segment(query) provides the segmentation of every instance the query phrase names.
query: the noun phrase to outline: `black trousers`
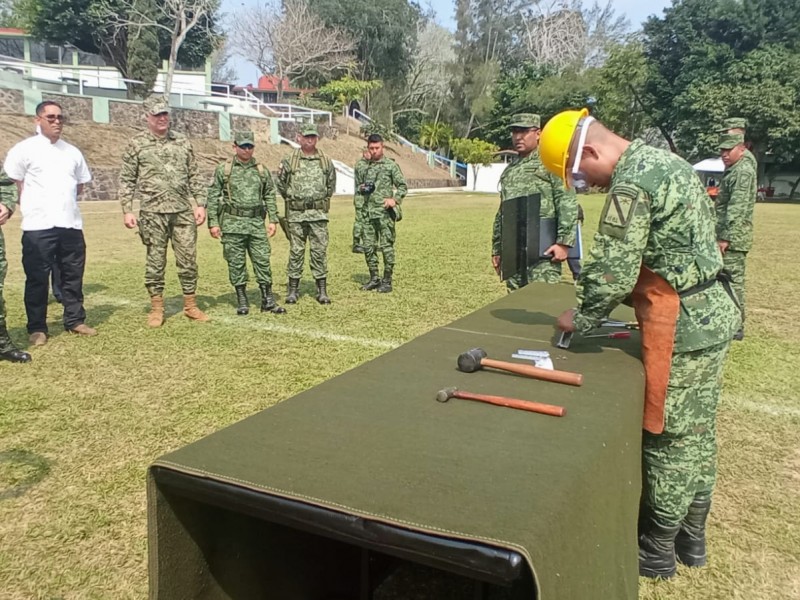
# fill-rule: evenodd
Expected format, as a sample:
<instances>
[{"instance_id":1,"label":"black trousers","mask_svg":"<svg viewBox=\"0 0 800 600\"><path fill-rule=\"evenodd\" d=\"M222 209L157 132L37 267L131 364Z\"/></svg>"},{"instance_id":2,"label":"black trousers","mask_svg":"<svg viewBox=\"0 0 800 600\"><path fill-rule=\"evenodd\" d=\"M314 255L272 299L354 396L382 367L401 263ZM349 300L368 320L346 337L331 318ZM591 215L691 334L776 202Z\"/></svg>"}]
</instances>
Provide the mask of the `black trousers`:
<instances>
[{"instance_id":1,"label":"black trousers","mask_svg":"<svg viewBox=\"0 0 800 600\"><path fill-rule=\"evenodd\" d=\"M47 310L51 269L56 266L60 271L63 312L63 324L67 331L85 322L86 315L83 305L83 293L82 289L86 249L83 232L77 229L53 228L46 230L22 232L22 261L26 277L25 293L24 297L28 322L27 327L28 333L47 332Z\"/></svg>"}]
</instances>

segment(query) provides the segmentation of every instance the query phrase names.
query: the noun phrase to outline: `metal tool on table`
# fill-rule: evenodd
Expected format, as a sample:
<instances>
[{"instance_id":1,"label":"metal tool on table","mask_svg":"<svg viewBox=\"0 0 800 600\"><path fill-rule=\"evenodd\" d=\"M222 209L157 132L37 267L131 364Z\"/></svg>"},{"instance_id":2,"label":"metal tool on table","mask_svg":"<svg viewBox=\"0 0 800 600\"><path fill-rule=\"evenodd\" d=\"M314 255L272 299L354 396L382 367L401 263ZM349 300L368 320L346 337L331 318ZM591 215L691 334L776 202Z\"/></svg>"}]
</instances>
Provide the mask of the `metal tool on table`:
<instances>
[{"instance_id":1,"label":"metal tool on table","mask_svg":"<svg viewBox=\"0 0 800 600\"><path fill-rule=\"evenodd\" d=\"M603 319L601 322L600 327L618 328L622 328L635 330L639 330L639 325L637 321L623 321L607 319Z\"/></svg>"},{"instance_id":2,"label":"metal tool on table","mask_svg":"<svg viewBox=\"0 0 800 600\"><path fill-rule=\"evenodd\" d=\"M520 349L510 356L515 359L533 362L534 366L549 370L554 370L554 366L548 351L537 351Z\"/></svg>"},{"instance_id":3,"label":"metal tool on table","mask_svg":"<svg viewBox=\"0 0 800 600\"><path fill-rule=\"evenodd\" d=\"M492 395L478 394L469 392L461 391L454 387L441 389L436 396L436 400L443 403L448 401L452 398L456 398L480 402L543 414L560 417L566 415L566 409L563 407L518 399Z\"/></svg>"},{"instance_id":4,"label":"metal tool on table","mask_svg":"<svg viewBox=\"0 0 800 600\"><path fill-rule=\"evenodd\" d=\"M564 349L569 349L573 335L573 332L562 331L558 339L555 344L557 348Z\"/></svg>"},{"instance_id":5,"label":"metal tool on table","mask_svg":"<svg viewBox=\"0 0 800 600\"><path fill-rule=\"evenodd\" d=\"M622 332L610 332L588 335L582 337L586 338L595 338L618 339L630 339L631 335L630 331L626 331Z\"/></svg>"},{"instance_id":6,"label":"metal tool on table","mask_svg":"<svg viewBox=\"0 0 800 600\"><path fill-rule=\"evenodd\" d=\"M543 369L534 366L517 364L488 358L487 352L480 348L474 348L458 356L458 369L463 372L470 373L477 371L484 367L489 367L541 380L576 386L582 385L583 381L582 374L563 371Z\"/></svg>"}]
</instances>

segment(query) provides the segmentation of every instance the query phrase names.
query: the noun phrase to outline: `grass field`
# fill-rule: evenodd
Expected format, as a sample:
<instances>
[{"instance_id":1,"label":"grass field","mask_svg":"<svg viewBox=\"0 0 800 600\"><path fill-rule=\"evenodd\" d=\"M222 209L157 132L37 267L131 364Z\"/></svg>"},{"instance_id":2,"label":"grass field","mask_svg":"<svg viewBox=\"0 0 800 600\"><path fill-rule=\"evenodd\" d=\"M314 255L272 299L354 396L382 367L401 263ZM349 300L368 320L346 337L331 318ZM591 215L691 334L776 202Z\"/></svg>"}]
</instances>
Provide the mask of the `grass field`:
<instances>
[{"instance_id":1,"label":"grass field","mask_svg":"<svg viewBox=\"0 0 800 600\"><path fill-rule=\"evenodd\" d=\"M220 245L201 230L199 302L214 319L208 324L192 323L180 315L180 290L172 266L167 270L168 321L159 331L145 328L147 298L143 285L143 248L136 235L124 229L118 206L106 203L83 204L88 253L85 287L88 323L99 328L100 336L86 340L65 334L59 323L60 307L51 303L51 341L35 351L32 365L0 364L0 599L122 599L147 597L144 470L152 460L391 349L398 344L474 310L505 294L489 265L489 237L497 196L458 194L411 196L404 205L406 218L399 226L395 293L386 295L361 293L357 287L367 278L362 256L350 254L351 202L337 197L332 210L329 289L334 304L322 308L311 298L313 283L307 272L300 303L285 315L236 316ZM798 600L800 588L800 384L795 376L800 370L800 273L795 246L800 225L800 205L758 204L756 245L749 262L747 338L734 346L726 370L726 385L719 417L720 479L710 522L710 564L707 569L685 570L673 582L641 582L640 598L650 600ZM6 293L12 335L19 343L25 341L18 219L5 228L10 264ZM285 292L286 239L276 237L273 246L273 273L281 299ZM581 199L587 214L586 241L590 241L603 199L595 196Z\"/></svg>"}]
</instances>

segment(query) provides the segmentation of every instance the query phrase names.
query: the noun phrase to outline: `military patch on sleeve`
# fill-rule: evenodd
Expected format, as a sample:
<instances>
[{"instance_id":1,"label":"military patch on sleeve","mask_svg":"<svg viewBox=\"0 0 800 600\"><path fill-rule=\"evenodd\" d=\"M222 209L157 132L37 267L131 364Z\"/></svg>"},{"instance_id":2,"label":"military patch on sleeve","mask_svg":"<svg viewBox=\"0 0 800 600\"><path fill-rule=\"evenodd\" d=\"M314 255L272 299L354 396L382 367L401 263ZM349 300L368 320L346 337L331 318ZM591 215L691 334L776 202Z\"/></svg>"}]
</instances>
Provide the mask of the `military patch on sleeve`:
<instances>
[{"instance_id":1,"label":"military patch on sleeve","mask_svg":"<svg viewBox=\"0 0 800 600\"><path fill-rule=\"evenodd\" d=\"M610 190L601 214L600 225L600 233L623 239L637 207L639 195L638 189L632 186L618 185Z\"/></svg>"}]
</instances>

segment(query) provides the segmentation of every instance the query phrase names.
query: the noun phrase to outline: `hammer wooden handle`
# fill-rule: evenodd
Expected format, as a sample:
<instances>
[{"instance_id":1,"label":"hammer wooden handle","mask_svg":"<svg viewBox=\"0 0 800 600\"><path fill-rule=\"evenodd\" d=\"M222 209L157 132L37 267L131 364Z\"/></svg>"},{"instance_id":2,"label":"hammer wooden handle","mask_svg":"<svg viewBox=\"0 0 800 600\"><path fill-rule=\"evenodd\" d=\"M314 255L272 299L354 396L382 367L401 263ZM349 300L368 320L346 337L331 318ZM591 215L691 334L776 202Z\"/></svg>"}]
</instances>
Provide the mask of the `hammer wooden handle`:
<instances>
[{"instance_id":1,"label":"hammer wooden handle","mask_svg":"<svg viewBox=\"0 0 800 600\"><path fill-rule=\"evenodd\" d=\"M455 391L454 397L462 399L482 402L537 413L560 417L566 415L566 409L563 407L535 402L499 396L471 393L472 392Z\"/></svg>"},{"instance_id":2,"label":"hammer wooden handle","mask_svg":"<svg viewBox=\"0 0 800 600\"><path fill-rule=\"evenodd\" d=\"M503 370L536 379L576 386L581 386L583 382L583 378L582 374L564 371L544 369L530 365L524 365L487 358L480 359L482 366Z\"/></svg>"}]
</instances>

